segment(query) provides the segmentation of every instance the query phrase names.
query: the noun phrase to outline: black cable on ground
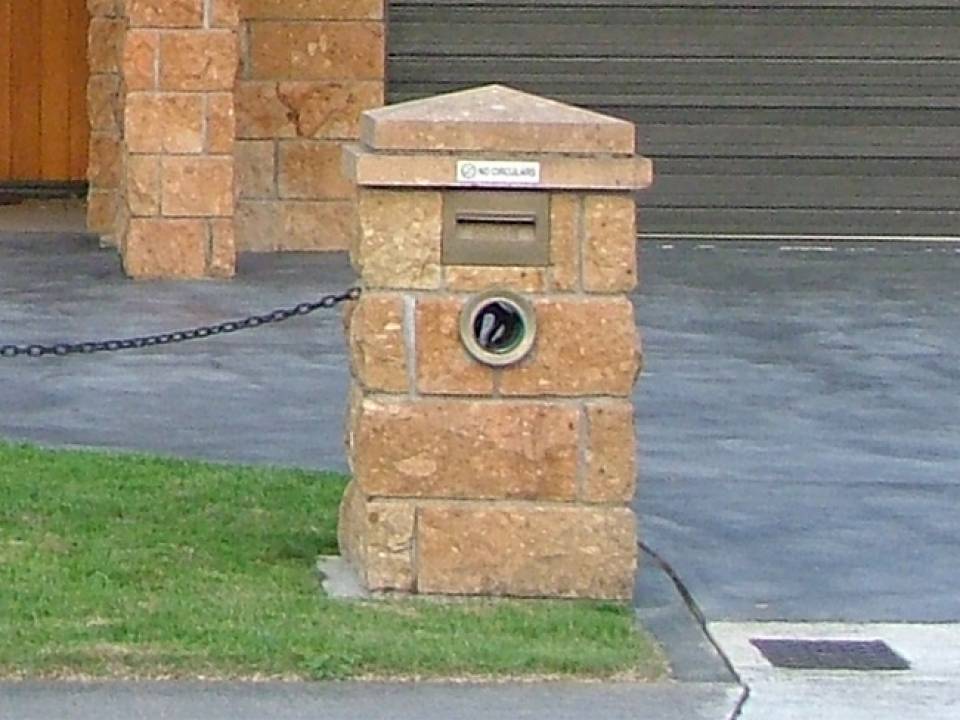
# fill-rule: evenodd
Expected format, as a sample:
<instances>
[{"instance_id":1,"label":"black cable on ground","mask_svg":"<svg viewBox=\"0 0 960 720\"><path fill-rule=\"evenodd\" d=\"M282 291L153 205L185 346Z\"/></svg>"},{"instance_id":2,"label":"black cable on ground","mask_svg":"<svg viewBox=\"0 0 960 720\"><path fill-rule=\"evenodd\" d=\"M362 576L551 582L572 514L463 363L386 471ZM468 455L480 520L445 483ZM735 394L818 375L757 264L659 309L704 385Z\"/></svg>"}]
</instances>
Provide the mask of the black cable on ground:
<instances>
[{"instance_id":1,"label":"black cable on ground","mask_svg":"<svg viewBox=\"0 0 960 720\"><path fill-rule=\"evenodd\" d=\"M711 632L705 615L687 587L675 570L660 554L641 541L638 541L638 547L646 555L668 576L696 621L704 635L714 648L722 660L728 671L742 690L741 695L728 720L737 720L740 716L746 703L749 699L751 691L749 686L745 683L733 664Z\"/></svg>"}]
</instances>

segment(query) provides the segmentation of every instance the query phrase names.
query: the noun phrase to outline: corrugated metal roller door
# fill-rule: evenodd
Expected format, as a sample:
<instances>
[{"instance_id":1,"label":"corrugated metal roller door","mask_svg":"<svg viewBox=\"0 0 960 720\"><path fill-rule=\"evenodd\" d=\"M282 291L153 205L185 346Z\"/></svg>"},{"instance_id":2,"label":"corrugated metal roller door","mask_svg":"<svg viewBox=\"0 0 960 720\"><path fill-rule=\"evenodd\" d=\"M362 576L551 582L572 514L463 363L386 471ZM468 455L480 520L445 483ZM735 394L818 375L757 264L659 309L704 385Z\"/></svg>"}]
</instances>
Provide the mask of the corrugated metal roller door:
<instances>
[{"instance_id":1,"label":"corrugated metal roller door","mask_svg":"<svg viewBox=\"0 0 960 720\"><path fill-rule=\"evenodd\" d=\"M960 236L960 0L719 0L659 0L392 0L389 18L389 99L394 102L494 81L590 107L637 122L642 151L658 161L658 184L646 198L643 228L648 233L768 236Z\"/></svg>"}]
</instances>

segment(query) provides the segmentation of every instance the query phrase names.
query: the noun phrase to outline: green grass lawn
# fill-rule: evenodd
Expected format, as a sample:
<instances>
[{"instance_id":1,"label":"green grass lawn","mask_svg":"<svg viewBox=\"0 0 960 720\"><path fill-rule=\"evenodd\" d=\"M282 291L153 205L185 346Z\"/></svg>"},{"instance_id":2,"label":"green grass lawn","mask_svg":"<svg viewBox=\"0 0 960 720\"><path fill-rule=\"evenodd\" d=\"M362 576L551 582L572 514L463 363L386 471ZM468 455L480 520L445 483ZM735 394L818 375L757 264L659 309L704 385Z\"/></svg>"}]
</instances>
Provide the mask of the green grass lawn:
<instances>
[{"instance_id":1,"label":"green grass lawn","mask_svg":"<svg viewBox=\"0 0 960 720\"><path fill-rule=\"evenodd\" d=\"M336 554L336 516L346 479L332 474L222 466L182 461L87 452L55 452L0 443L0 677L291 678L522 676L526 675L657 678L665 672L661 656L647 636L635 630L630 610L614 604L580 603L381 601L363 603L336 601L322 597L313 567L318 554Z\"/></svg>"}]
</instances>

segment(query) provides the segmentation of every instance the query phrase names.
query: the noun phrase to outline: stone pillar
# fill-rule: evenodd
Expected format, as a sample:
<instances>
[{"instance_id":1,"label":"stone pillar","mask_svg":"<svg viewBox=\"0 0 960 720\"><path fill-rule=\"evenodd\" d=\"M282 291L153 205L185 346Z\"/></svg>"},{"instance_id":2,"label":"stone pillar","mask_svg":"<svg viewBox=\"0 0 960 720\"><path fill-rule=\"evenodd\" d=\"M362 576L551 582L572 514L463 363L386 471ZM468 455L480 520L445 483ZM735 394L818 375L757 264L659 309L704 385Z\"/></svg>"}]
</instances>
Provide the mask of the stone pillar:
<instances>
[{"instance_id":1,"label":"stone pillar","mask_svg":"<svg viewBox=\"0 0 960 720\"><path fill-rule=\"evenodd\" d=\"M125 98L122 189L118 227L125 270L132 277L228 277L235 272L234 211L234 153L235 131L234 88L238 66L238 0L125 0L127 27L122 50L122 81Z\"/></svg>"},{"instance_id":2,"label":"stone pillar","mask_svg":"<svg viewBox=\"0 0 960 720\"><path fill-rule=\"evenodd\" d=\"M100 236L103 246L117 245L116 226L122 170L122 121L123 113L120 74L120 55L125 29L124 9L121 0L86 0L90 21L88 36L88 61L90 72L87 89L87 103L90 125L89 162L87 176L89 187L87 207L87 228Z\"/></svg>"},{"instance_id":3,"label":"stone pillar","mask_svg":"<svg viewBox=\"0 0 960 720\"><path fill-rule=\"evenodd\" d=\"M497 86L365 112L360 144L345 149L346 172L358 187L359 232L351 253L365 292L348 313L347 328L354 382L347 424L348 453L354 477L341 508L340 549L370 590L433 594L629 599L637 562L635 517L629 506L636 485L632 392L642 359L629 294L637 280L634 191L651 183L651 163L635 155L635 130L631 124ZM527 314L524 339L536 336L528 355L522 342L503 345L506 355L477 359L463 339L474 333L496 340L497 315L469 313L484 292Z\"/></svg>"}]
</instances>

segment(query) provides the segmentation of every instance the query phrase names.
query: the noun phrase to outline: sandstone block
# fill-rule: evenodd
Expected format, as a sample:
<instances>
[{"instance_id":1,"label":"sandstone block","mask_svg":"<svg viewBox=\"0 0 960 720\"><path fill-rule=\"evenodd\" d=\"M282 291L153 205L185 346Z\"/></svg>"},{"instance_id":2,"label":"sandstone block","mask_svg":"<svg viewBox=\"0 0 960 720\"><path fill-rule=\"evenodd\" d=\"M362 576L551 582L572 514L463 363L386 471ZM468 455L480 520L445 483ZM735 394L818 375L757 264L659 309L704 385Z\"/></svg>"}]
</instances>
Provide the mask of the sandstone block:
<instances>
[{"instance_id":1,"label":"sandstone block","mask_svg":"<svg viewBox=\"0 0 960 720\"><path fill-rule=\"evenodd\" d=\"M278 97L287 109L286 117L296 125L296 134L301 137L319 139L354 139L359 136L360 114L366 110L381 106L384 102L384 84L380 81L340 81L336 82L285 82L279 84Z\"/></svg>"},{"instance_id":2,"label":"sandstone block","mask_svg":"<svg viewBox=\"0 0 960 720\"><path fill-rule=\"evenodd\" d=\"M368 589L375 591L412 591L414 587L413 551L416 510L412 504L374 501L368 501L361 493L355 483L351 483L341 507L339 532L341 551L346 558L359 569Z\"/></svg>"},{"instance_id":3,"label":"sandstone block","mask_svg":"<svg viewBox=\"0 0 960 720\"><path fill-rule=\"evenodd\" d=\"M205 276L208 238L206 223L200 220L181 220L132 218L126 236L125 251L123 256L125 272L131 277L144 279L153 278L201 278Z\"/></svg>"},{"instance_id":4,"label":"sandstone block","mask_svg":"<svg viewBox=\"0 0 960 720\"><path fill-rule=\"evenodd\" d=\"M113 133L93 133L90 137L88 169L87 176L90 184L98 188L115 188L119 186L121 173L121 152L119 136Z\"/></svg>"},{"instance_id":5,"label":"sandstone block","mask_svg":"<svg viewBox=\"0 0 960 720\"><path fill-rule=\"evenodd\" d=\"M98 234L113 233L115 228L118 196L116 190L98 190L94 189L89 192L87 200L87 228L90 232Z\"/></svg>"},{"instance_id":6,"label":"sandstone block","mask_svg":"<svg viewBox=\"0 0 960 720\"><path fill-rule=\"evenodd\" d=\"M297 80L383 80L385 71L384 30L381 22L318 22L314 23L263 21L250 24L249 69L252 79Z\"/></svg>"},{"instance_id":7,"label":"sandstone block","mask_svg":"<svg viewBox=\"0 0 960 720\"><path fill-rule=\"evenodd\" d=\"M119 249L125 253L125 245L131 218L123 198L121 192L117 191L116 213L115 217L114 230L110 233L101 236L100 241L101 248L114 247Z\"/></svg>"},{"instance_id":8,"label":"sandstone block","mask_svg":"<svg viewBox=\"0 0 960 720\"><path fill-rule=\"evenodd\" d=\"M440 263L442 239L442 201L440 193L431 191L411 192L383 190L361 189L358 194L359 232L353 260L368 287L425 289L438 288L442 278Z\"/></svg>"},{"instance_id":9,"label":"sandstone block","mask_svg":"<svg viewBox=\"0 0 960 720\"><path fill-rule=\"evenodd\" d=\"M119 96L120 88L120 78L115 75L92 75L89 80L87 90L87 103L91 132L105 132L119 135L120 127L120 100Z\"/></svg>"},{"instance_id":10,"label":"sandstone block","mask_svg":"<svg viewBox=\"0 0 960 720\"><path fill-rule=\"evenodd\" d=\"M202 27L204 19L204 0L126 0L126 11L131 27L153 27L164 28L187 27Z\"/></svg>"},{"instance_id":11,"label":"sandstone block","mask_svg":"<svg viewBox=\"0 0 960 720\"><path fill-rule=\"evenodd\" d=\"M635 516L625 508L549 507L520 507L514 508L450 505L423 507L420 512L417 540L419 592L441 594L496 595L527 597L556 597L626 600L631 599L637 560Z\"/></svg>"},{"instance_id":12,"label":"sandstone block","mask_svg":"<svg viewBox=\"0 0 960 720\"><path fill-rule=\"evenodd\" d=\"M268 141L239 141L236 145L236 160L238 191L241 198L270 198L276 196L275 168L275 143Z\"/></svg>"},{"instance_id":13,"label":"sandstone block","mask_svg":"<svg viewBox=\"0 0 960 720\"><path fill-rule=\"evenodd\" d=\"M579 415L577 408L545 403L502 403L466 400L399 401L384 402L368 399L363 402L355 429L354 468L356 477L365 495L384 497L480 499L573 500L576 491Z\"/></svg>"},{"instance_id":14,"label":"sandstone block","mask_svg":"<svg viewBox=\"0 0 960 720\"><path fill-rule=\"evenodd\" d=\"M454 298L422 296L416 302L416 357L417 389L423 394L464 395L492 395L494 388L494 373L492 369L477 362L471 358L460 340L459 317L464 301Z\"/></svg>"},{"instance_id":15,"label":"sandstone block","mask_svg":"<svg viewBox=\"0 0 960 720\"><path fill-rule=\"evenodd\" d=\"M607 192L626 192L630 190L649 187L652 182L652 163L649 159L619 156L599 158L595 157L541 154L534 156L541 166L540 190L558 193ZM455 176L458 159L458 154L414 154L403 151L372 151L359 144L351 145L348 163L349 176L363 186L380 187L446 187ZM529 185L515 185L519 189L529 189Z\"/></svg>"},{"instance_id":16,"label":"sandstone block","mask_svg":"<svg viewBox=\"0 0 960 720\"><path fill-rule=\"evenodd\" d=\"M160 156L146 155L132 155L127 158L126 165L126 193L129 212L134 216L154 216L160 214L161 198L161 167Z\"/></svg>"},{"instance_id":17,"label":"sandstone block","mask_svg":"<svg viewBox=\"0 0 960 720\"><path fill-rule=\"evenodd\" d=\"M335 200L333 201L288 201L281 203L282 234L279 240L278 249L285 251L342 251L348 248L354 233L355 221L355 207L352 201Z\"/></svg>"},{"instance_id":18,"label":"sandstone block","mask_svg":"<svg viewBox=\"0 0 960 720\"><path fill-rule=\"evenodd\" d=\"M283 227L283 216L281 203L274 201L259 201L241 200L236 207L235 219L236 239L238 252L273 252L279 249L281 241L280 235Z\"/></svg>"},{"instance_id":19,"label":"sandstone block","mask_svg":"<svg viewBox=\"0 0 960 720\"><path fill-rule=\"evenodd\" d=\"M160 49L159 84L161 89L171 91L229 91L233 88L238 67L238 48L236 34L228 30L219 31L168 31L161 36Z\"/></svg>"},{"instance_id":20,"label":"sandstone block","mask_svg":"<svg viewBox=\"0 0 960 720\"><path fill-rule=\"evenodd\" d=\"M611 293L628 292L635 288L637 283L637 256L636 207L632 196L624 193L587 196L584 206L584 224L585 232L583 256L583 279L584 289L591 292L607 292Z\"/></svg>"},{"instance_id":21,"label":"sandstone block","mask_svg":"<svg viewBox=\"0 0 960 720\"><path fill-rule=\"evenodd\" d=\"M339 143L307 140L284 141L279 144L278 190L281 197L293 199L349 199L353 197L353 187L343 176L341 165L341 149Z\"/></svg>"},{"instance_id":22,"label":"sandstone block","mask_svg":"<svg viewBox=\"0 0 960 720\"><path fill-rule=\"evenodd\" d=\"M127 92L154 90L158 84L160 35L156 31L144 29L130 29L126 35L126 40L123 46L122 74Z\"/></svg>"},{"instance_id":23,"label":"sandstone block","mask_svg":"<svg viewBox=\"0 0 960 720\"><path fill-rule=\"evenodd\" d=\"M366 499L358 489L356 481L351 481L346 489L340 505L338 523L338 542L341 555L351 564L355 566L363 576L365 559L365 509Z\"/></svg>"},{"instance_id":24,"label":"sandstone block","mask_svg":"<svg viewBox=\"0 0 960 720\"><path fill-rule=\"evenodd\" d=\"M204 141L204 98L200 95L185 95L142 93L130 93L126 100L125 123L125 138L128 151L132 153L199 153L203 151Z\"/></svg>"},{"instance_id":25,"label":"sandstone block","mask_svg":"<svg viewBox=\"0 0 960 720\"><path fill-rule=\"evenodd\" d=\"M384 0L241 0L242 8L242 16L246 19L272 19L287 20L291 19L320 20L382 19L384 15Z\"/></svg>"},{"instance_id":26,"label":"sandstone block","mask_svg":"<svg viewBox=\"0 0 960 720\"><path fill-rule=\"evenodd\" d=\"M294 137L298 134L294 116L291 110L279 97L277 84L272 82L252 82L244 80L237 84L236 93L237 137L245 139L270 139Z\"/></svg>"},{"instance_id":27,"label":"sandstone block","mask_svg":"<svg viewBox=\"0 0 960 720\"><path fill-rule=\"evenodd\" d=\"M234 163L231 157L165 157L162 164L162 213L169 217L201 217L232 216L234 208Z\"/></svg>"},{"instance_id":28,"label":"sandstone block","mask_svg":"<svg viewBox=\"0 0 960 720\"><path fill-rule=\"evenodd\" d=\"M208 271L210 276L220 278L232 278L236 272L236 242L234 224L233 219L215 219L210 222L210 247Z\"/></svg>"},{"instance_id":29,"label":"sandstone block","mask_svg":"<svg viewBox=\"0 0 960 720\"><path fill-rule=\"evenodd\" d=\"M403 299L395 294L385 295L366 294L349 310L346 332L350 349L354 377L365 390L377 392L407 393L409 389L406 349Z\"/></svg>"},{"instance_id":30,"label":"sandstone block","mask_svg":"<svg viewBox=\"0 0 960 720\"><path fill-rule=\"evenodd\" d=\"M229 154L233 152L236 134L236 127L233 94L229 93L212 93L207 95L206 148L209 153L216 154Z\"/></svg>"},{"instance_id":31,"label":"sandstone block","mask_svg":"<svg viewBox=\"0 0 960 720\"><path fill-rule=\"evenodd\" d=\"M520 292L543 292L546 288L546 271L533 267L494 267L472 266L444 266L444 285L448 290L460 292L477 292L496 287L504 287Z\"/></svg>"},{"instance_id":32,"label":"sandstone block","mask_svg":"<svg viewBox=\"0 0 960 720\"><path fill-rule=\"evenodd\" d=\"M580 232L581 196L568 193L556 193L551 198L551 273L554 289L561 291L574 291L580 288L580 273L581 263Z\"/></svg>"},{"instance_id":33,"label":"sandstone block","mask_svg":"<svg viewBox=\"0 0 960 720\"><path fill-rule=\"evenodd\" d=\"M235 28L239 25L240 19L240 0L210 0L207 7L207 11L209 20L209 26L216 28Z\"/></svg>"},{"instance_id":34,"label":"sandstone block","mask_svg":"<svg viewBox=\"0 0 960 720\"><path fill-rule=\"evenodd\" d=\"M118 73L120 65L120 51L123 41L124 26L121 20L117 18L101 17L93 17L90 21L88 32L88 61L90 74L107 73Z\"/></svg>"},{"instance_id":35,"label":"sandstone block","mask_svg":"<svg viewBox=\"0 0 960 720\"><path fill-rule=\"evenodd\" d=\"M629 397L641 367L633 306L627 298L597 296L592 298L540 299L535 301L538 324L538 338L532 354L519 364L503 370L500 379L502 393L507 396L542 396L546 395L571 396L607 395Z\"/></svg>"},{"instance_id":36,"label":"sandstone block","mask_svg":"<svg viewBox=\"0 0 960 720\"><path fill-rule=\"evenodd\" d=\"M610 155L633 156L636 146L636 130L631 123L500 85L492 85L455 92L430 102L402 103L375 110L365 116L361 124L361 138L368 147L377 150L425 151L429 153L445 152L564 153L574 155Z\"/></svg>"},{"instance_id":37,"label":"sandstone block","mask_svg":"<svg viewBox=\"0 0 960 720\"><path fill-rule=\"evenodd\" d=\"M354 452L357 422L360 416L363 402L365 395L355 380L351 379L348 395L347 409L344 427L344 448L347 454L348 465L350 473L354 474ZM345 310L345 315L349 315L350 307L349 304ZM346 316L344 322L348 322Z\"/></svg>"},{"instance_id":38,"label":"sandstone block","mask_svg":"<svg viewBox=\"0 0 960 720\"><path fill-rule=\"evenodd\" d=\"M610 400L587 404L586 477L583 489L582 500L593 503L629 503L633 498L636 485L636 456L633 406L631 402Z\"/></svg>"},{"instance_id":39,"label":"sandstone block","mask_svg":"<svg viewBox=\"0 0 960 720\"><path fill-rule=\"evenodd\" d=\"M415 517L415 507L408 503L392 503L372 502L367 505L366 516L368 525L366 551L366 579L368 588L375 591L386 591L391 590L408 591L412 589L414 581L413 552Z\"/></svg>"},{"instance_id":40,"label":"sandstone block","mask_svg":"<svg viewBox=\"0 0 960 720\"><path fill-rule=\"evenodd\" d=\"M88 14L92 17L115 17L120 16L122 0L87 0L87 8Z\"/></svg>"}]
</instances>

